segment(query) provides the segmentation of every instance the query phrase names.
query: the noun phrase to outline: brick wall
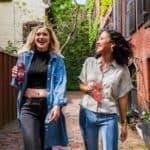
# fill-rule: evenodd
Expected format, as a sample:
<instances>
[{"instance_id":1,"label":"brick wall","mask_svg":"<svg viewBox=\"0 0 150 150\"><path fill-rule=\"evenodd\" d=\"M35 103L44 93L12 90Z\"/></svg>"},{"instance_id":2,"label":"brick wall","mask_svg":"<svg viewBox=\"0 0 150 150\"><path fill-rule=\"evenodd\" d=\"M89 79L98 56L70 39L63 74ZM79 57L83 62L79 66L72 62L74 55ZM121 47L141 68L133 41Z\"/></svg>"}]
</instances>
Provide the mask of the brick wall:
<instances>
[{"instance_id":1,"label":"brick wall","mask_svg":"<svg viewBox=\"0 0 150 150\"><path fill-rule=\"evenodd\" d=\"M144 25L136 31L131 37L131 43L135 46L134 49L134 56L137 58L136 63L138 64L139 68L138 72L137 73L137 89L139 106L143 109L150 109L150 28L144 28Z\"/></svg>"}]
</instances>

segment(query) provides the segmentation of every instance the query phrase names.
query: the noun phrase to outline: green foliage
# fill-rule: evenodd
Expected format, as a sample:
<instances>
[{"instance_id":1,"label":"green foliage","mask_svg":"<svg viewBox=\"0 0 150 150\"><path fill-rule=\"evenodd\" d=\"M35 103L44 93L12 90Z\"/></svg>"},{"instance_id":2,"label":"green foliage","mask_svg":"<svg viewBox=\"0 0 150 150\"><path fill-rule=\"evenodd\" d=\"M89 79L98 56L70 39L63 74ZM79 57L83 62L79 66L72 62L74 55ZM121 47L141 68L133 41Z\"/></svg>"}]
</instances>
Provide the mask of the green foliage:
<instances>
[{"instance_id":1,"label":"green foliage","mask_svg":"<svg viewBox=\"0 0 150 150\"><path fill-rule=\"evenodd\" d=\"M99 17L97 16L94 21L93 23L89 28L89 44L91 48L93 47L96 40L97 35L98 31L99 23Z\"/></svg>"},{"instance_id":2,"label":"green foliage","mask_svg":"<svg viewBox=\"0 0 150 150\"><path fill-rule=\"evenodd\" d=\"M150 111L146 111L144 114L144 120L150 122Z\"/></svg>"},{"instance_id":3,"label":"green foliage","mask_svg":"<svg viewBox=\"0 0 150 150\"><path fill-rule=\"evenodd\" d=\"M17 52L18 48L9 40L6 47L5 46L5 51L10 54L15 53Z\"/></svg>"},{"instance_id":4,"label":"green foliage","mask_svg":"<svg viewBox=\"0 0 150 150\"><path fill-rule=\"evenodd\" d=\"M98 15L95 19L93 16L93 8L94 10L95 1L93 0L87 0L87 5L86 6L88 14L89 28L89 45L91 49L94 45L97 35L99 24L99 19Z\"/></svg>"},{"instance_id":5,"label":"green foliage","mask_svg":"<svg viewBox=\"0 0 150 150\"><path fill-rule=\"evenodd\" d=\"M67 71L67 78L68 82L67 87L68 90L78 90L79 88L78 83L78 77L80 73L82 65L86 57L90 56L94 53L92 48L90 48L89 43L89 25L87 13L87 8L83 5L79 5L79 9L77 28L76 32L74 36L74 37L69 44L69 46L65 48L63 53ZM51 9L51 15L50 21L55 29L59 39L60 43L60 45L63 45L68 35L72 30L75 22L76 15L76 11L78 6L72 3L72 0L58 1L56 0L52 2Z\"/></svg>"},{"instance_id":6,"label":"green foliage","mask_svg":"<svg viewBox=\"0 0 150 150\"><path fill-rule=\"evenodd\" d=\"M109 6L112 6L113 2L113 0L101 0L100 3L100 13L103 17L105 15Z\"/></svg>"},{"instance_id":7,"label":"green foliage","mask_svg":"<svg viewBox=\"0 0 150 150\"><path fill-rule=\"evenodd\" d=\"M74 21L73 23L75 17L75 13L76 5L73 5L71 1L70 0L66 0L64 1L56 1L52 2L51 8L52 16L51 20L49 21L51 21L53 25L56 30L58 36L61 43L60 42L61 46L65 41L67 37L67 36L72 30L73 25Z\"/></svg>"},{"instance_id":8,"label":"green foliage","mask_svg":"<svg viewBox=\"0 0 150 150\"><path fill-rule=\"evenodd\" d=\"M92 55L93 54L93 50L89 48L88 43L88 28L87 21L83 22L82 23L78 28L78 33L75 39L73 39L73 40L68 48L66 49L64 54L65 58L65 62L67 70L68 78L68 89L73 90L79 89L78 88L78 83L79 85L78 79L79 73L80 75L81 68L83 63L86 58L87 57Z\"/></svg>"}]
</instances>

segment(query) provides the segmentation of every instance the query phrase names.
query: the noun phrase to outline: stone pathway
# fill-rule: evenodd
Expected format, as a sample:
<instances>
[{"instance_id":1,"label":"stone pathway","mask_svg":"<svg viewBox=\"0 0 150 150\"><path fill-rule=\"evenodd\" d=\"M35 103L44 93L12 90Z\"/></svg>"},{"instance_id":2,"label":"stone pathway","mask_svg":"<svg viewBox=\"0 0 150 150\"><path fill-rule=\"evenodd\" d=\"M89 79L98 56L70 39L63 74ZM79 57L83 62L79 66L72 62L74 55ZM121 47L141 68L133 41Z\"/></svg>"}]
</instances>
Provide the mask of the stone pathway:
<instances>
[{"instance_id":1,"label":"stone pathway","mask_svg":"<svg viewBox=\"0 0 150 150\"><path fill-rule=\"evenodd\" d=\"M79 103L83 93L80 92L69 92L68 91L67 96L69 99L69 104L64 108L64 112L65 112L67 128L69 137L70 143L68 147L54 147L53 150L84 150L84 146L83 145L81 136L79 128L78 121ZM18 129L17 122L18 121L13 121L2 129L0 129L0 150L23 150L22 137ZM119 143L119 150L148 150L145 145L144 143L136 133L129 129L128 138L125 143ZM101 150L101 149L102 148L98 149Z\"/></svg>"}]
</instances>

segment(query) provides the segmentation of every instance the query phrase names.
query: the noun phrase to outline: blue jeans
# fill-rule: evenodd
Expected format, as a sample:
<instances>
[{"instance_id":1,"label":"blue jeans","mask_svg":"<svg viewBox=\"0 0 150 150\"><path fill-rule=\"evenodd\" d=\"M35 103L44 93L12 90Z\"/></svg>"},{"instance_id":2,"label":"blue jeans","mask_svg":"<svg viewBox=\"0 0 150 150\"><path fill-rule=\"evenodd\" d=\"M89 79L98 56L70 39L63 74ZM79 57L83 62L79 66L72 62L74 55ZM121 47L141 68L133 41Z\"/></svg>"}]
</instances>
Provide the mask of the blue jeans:
<instances>
[{"instance_id":1,"label":"blue jeans","mask_svg":"<svg viewBox=\"0 0 150 150\"><path fill-rule=\"evenodd\" d=\"M46 98L38 99L33 99L25 98L24 100L25 102L22 107L21 112L21 121L20 119L21 126L22 136L23 134L24 148L26 150L43 150L44 144L44 124L45 118L47 111L47 102Z\"/></svg>"},{"instance_id":2,"label":"blue jeans","mask_svg":"<svg viewBox=\"0 0 150 150\"><path fill-rule=\"evenodd\" d=\"M103 150L118 150L118 118L117 114L102 114L93 112L86 109L81 106L80 108L79 121L81 131L82 135L86 150L98 150L98 143L99 135L100 135L102 142L102 144Z\"/></svg>"}]
</instances>

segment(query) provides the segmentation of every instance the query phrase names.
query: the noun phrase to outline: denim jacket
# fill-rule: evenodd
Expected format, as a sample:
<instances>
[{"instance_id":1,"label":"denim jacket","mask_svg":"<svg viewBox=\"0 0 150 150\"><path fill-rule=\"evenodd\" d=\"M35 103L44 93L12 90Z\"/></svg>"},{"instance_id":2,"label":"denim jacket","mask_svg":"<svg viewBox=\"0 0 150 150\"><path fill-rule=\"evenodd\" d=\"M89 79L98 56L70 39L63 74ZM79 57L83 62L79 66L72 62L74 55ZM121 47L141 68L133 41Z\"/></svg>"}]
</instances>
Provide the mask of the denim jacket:
<instances>
[{"instance_id":1,"label":"denim jacket","mask_svg":"<svg viewBox=\"0 0 150 150\"><path fill-rule=\"evenodd\" d=\"M63 96L65 96L66 88L66 71L63 59L58 55L52 52L50 52L50 60L48 65L47 78L47 93L48 93L47 97L48 113L54 105L56 105L63 106L67 104L67 99ZM23 102L22 100L26 89L28 76L26 73L25 77L24 82L20 84L17 83L16 78L12 78L11 85L15 87L19 90L17 100L17 118L20 119L20 113ZM32 61L32 60L34 52L35 51L30 50L22 52L17 61L16 65L18 65L19 62L23 62L25 65L26 70L28 73L28 70ZM67 137L63 137L66 139L67 139ZM65 121L64 123L64 127L65 125ZM67 133L63 134L66 135L66 134Z\"/></svg>"}]
</instances>

